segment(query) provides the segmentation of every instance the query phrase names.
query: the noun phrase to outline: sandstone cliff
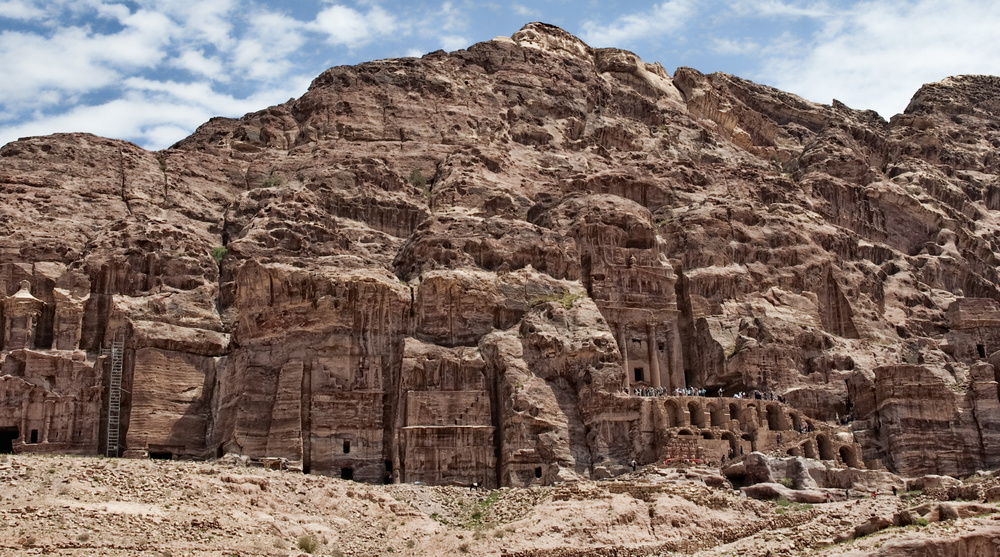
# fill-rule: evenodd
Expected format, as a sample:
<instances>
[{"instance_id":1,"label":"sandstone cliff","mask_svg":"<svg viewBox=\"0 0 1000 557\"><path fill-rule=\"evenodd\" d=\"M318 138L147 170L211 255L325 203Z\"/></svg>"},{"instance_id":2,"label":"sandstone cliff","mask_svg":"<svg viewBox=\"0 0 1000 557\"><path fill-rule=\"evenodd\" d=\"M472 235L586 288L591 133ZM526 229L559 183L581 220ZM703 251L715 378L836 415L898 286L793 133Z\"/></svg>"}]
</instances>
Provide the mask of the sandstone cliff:
<instances>
[{"instance_id":1,"label":"sandstone cliff","mask_svg":"<svg viewBox=\"0 0 1000 557\"><path fill-rule=\"evenodd\" d=\"M560 29L538 23L461 51L327 69L301 98L235 119L215 118L169 149L153 153L121 141L79 134L26 138L0 148L0 322L4 324L0 371L0 449L206 458L227 453L288 459L306 471L369 481L518 485L614 475L640 463L672 458L718 459L758 450L826 460L831 466L886 468L902 474L966 474L1000 465L997 371L1000 367L1000 156L1000 77L961 76L923 87L892 121L841 104L821 105L732 76L680 68L672 75L624 50L592 48ZM756 389L784 400L730 398ZM672 396L686 387L711 396Z\"/></svg>"}]
</instances>

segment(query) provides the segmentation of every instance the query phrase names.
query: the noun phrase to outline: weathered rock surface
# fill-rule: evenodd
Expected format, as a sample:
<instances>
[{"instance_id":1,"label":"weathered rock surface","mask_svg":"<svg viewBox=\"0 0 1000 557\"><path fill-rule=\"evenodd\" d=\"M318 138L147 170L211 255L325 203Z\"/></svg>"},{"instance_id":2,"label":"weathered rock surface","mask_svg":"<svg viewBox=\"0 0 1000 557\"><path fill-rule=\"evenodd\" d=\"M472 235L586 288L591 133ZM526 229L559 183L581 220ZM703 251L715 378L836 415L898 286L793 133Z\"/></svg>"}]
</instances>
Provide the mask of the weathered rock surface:
<instances>
[{"instance_id":1,"label":"weathered rock surface","mask_svg":"<svg viewBox=\"0 0 1000 557\"><path fill-rule=\"evenodd\" d=\"M594 49L554 26L530 24L517 33L457 51L329 69L298 99L235 119L215 118L169 149L154 154L124 142L77 133L28 138L0 147L0 451L204 457L226 454L287 459L303 470L372 482L419 481L442 484L527 485L618 475L638 465L669 459L737 463L757 451L792 458L782 472L803 486L903 485L881 468L906 476L965 475L1000 466L1000 276L999 79L965 75L922 87L905 112L886 122L873 112L818 104L732 76L679 68L673 75L620 49ZM121 369L120 411L115 405L117 368Z\"/></svg>"}]
</instances>

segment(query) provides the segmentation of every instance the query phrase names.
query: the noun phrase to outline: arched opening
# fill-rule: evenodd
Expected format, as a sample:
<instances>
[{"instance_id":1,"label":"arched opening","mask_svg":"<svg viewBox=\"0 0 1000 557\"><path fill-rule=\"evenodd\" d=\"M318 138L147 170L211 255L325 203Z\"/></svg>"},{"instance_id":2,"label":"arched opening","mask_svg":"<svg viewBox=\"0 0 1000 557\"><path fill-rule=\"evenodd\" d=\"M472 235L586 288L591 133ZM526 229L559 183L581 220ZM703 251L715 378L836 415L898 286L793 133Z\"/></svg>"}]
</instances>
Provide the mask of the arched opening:
<instances>
[{"instance_id":1,"label":"arched opening","mask_svg":"<svg viewBox=\"0 0 1000 557\"><path fill-rule=\"evenodd\" d=\"M723 404L720 403L710 406L711 421L711 425L717 427L724 427L727 421L725 409Z\"/></svg>"},{"instance_id":2,"label":"arched opening","mask_svg":"<svg viewBox=\"0 0 1000 557\"><path fill-rule=\"evenodd\" d=\"M816 459L817 457L815 446L812 440L807 440L802 446L804 457L811 459Z\"/></svg>"},{"instance_id":3,"label":"arched opening","mask_svg":"<svg viewBox=\"0 0 1000 557\"><path fill-rule=\"evenodd\" d=\"M792 426L794 431L801 431L802 427L802 423L799 414L795 413L790 413L790 417L792 422Z\"/></svg>"},{"instance_id":4,"label":"arched opening","mask_svg":"<svg viewBox=\"0 0 1000 557\"><path fill-rule=\"evenodd\" d=\"M6 428L0 428L0 454L13 454L13 441L19 437L19 431L17 427L8 427Z\"/></svg>"},{"instance_id":5,"label":"arched opening","mask_svg":"<svg viewBox=\"0 0 1000 557\"><path fill-rule=\"evenodd\" d=\"M702 438L708 440L713 440L715 439L715 435L710 431L703 431L702 434Z\"/></svg>"},{"instance_id":6,"label":"arched opening","mask_svg":"<svg viewBox=\"0 0 1000 557\"><path fill-rule=\"evenodd\" d=\"M779 431L783 429L783 427L780 410L776 405L768 405L766 408L766 412L768 428L773 431Z\"/></svg>"},{"instance_id":7,"label":"arched opening","mask_svg":"<svg viewBox=\"0 0 1000 557\"><path fill-rule=\"evenodd\" d=\"M736 437L733 433L729 432L722 433L722 439L728 440L731 449L735 455L738 450L738 442Z\"/></svg>"},{"instance_id":8,"label":"arched opening","mask_svg":"<svg viewBox=\"0 0 1000 557\"><path fill-rule=\"evenodd\" d=\"M756 448L756 442L754 438L751 434L742 434L741 439L750 443L750 450L755 452Z\"/></svg>"},{"instance_id":9,"label":"arched opening","mask_svg":"<svg viewBox=\"0 0 1000 557\"><path fill-rule=\"evenodd\" d=\"M860 468L858 460L855 452L852 447L845 445L840 448L839 453L842 461L850 468Z\"/></svg>"},{"instance_id":10,"label":"arched opening","mask_svg":"<svg viewBox=\"0 0 1000 557\"><path fill-rule=\"evenodd\" d=\"M738 404L734 403L730 403L729 408L730 419L732 420L739 421L739 417L740 411Z\"/></svg>"},{"instance_id":11,"label":"arched opening","mask_svg":"<svg viewBox=\"0 0 1000 557\"><path fill-rule=\"evenodd\" d=\"M677 404L668 400L665 404L664 408L665 418L667 422L667 427L676 427L685 425L682 418L682 414Z\"/></svg>"},{"instance_id":12,"label":"arched opening","mask_svg":"<svg viewBox=\"0 0 1000 557\"><path fill-rule=\"evenodd\" d=\"M835 460L835 453L830 439L824 434L817 435L817 441L821 460Z\"/></svg>"},{"instance_id":13,"label":"arched opening","mask_svg":"<svg viewBox=\"0 0 1000 557\"><path fill-rule=\"evenodd\" d=\"M693 436L693 434L691 430L686 429L682 429L678 431L678 435L681 436Z\"/></svg>"},{"instance_id":14,"label":"arched opening","mask_svg":"<svg viewBox=\"0 0 1000 557\"><path fill-rule=\"evenodd\" d=\"M797 457L802 456L802 452L800 448L798 447L793 447L788 450L786 454L790 456Z\"/></svg>"},{"instance_id":15,"label":"arched opening","mask_svg":"<svg viewBox=\"0 0 1000 557\"><path fill-rule=\"evenodd\" d=\"M691 425L697 427L704 427L704 413L700 405L692 401L687 406L689 412Z\"/></svg>"}]
</instances>

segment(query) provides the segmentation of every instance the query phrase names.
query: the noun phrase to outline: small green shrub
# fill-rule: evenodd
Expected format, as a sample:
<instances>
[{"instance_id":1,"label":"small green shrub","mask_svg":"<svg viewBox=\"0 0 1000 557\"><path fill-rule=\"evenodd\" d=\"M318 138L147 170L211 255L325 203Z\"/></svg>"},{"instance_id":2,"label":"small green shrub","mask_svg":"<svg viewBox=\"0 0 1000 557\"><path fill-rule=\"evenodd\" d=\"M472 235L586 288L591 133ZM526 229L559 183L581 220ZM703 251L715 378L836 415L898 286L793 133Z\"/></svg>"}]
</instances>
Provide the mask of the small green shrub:
<instances>
[{"instance_id":1,"label":"small green shrub","mask_svg":"<svg viewBox=\"0 0 1000 557\"><path fill-rule=\"evenodd\" d=\"M421 189L425 188L427 184L427 180L419 169L414 169L409 176L409 182L414 186Z\"/></svg>"},{"instance_id":2,"label":"small green shrub","mask_svg":"<svg viewBox=\"0 0 1000 557\"><path fill-rule=\"evenodd\" d=\"M313 536L309 535L303 535L298 539L297 543L297 547L302 551L306 553L311 554L315 552L318 548L320 544Z\"/></svg>"},{"instance_id":3,"label":"small green shrub","mask_svg":"<svg viewBox=\"0 0 1000 557\"><path fill-rule=\"evenodd\" d=\"M279 176L271 175L266 178L262 183L262 187L266 188L277 187L283 184L284 180Z\"/></svg>"},{"instance_id":4,"label":"small green shrub","mask_svg":"<svg viewBox=\"0 0 1000 557\"><path fill-rule=\"evenodd\" d=\"M916 524L919 526L924 527L922 526L927 526L929 523L928 519L921 517L917 519Z\"/></svg>"},{"instance_id":5,"label":"small green shrub","mask_svg":"<svg viewBox=\"0 0 1000 557\"><path fill-rule=\"evenodd\" d=\"M794 482L792 478L785 477L780 480L780 484L787 488L791 489L794 488Z\"/></svg>"},{"instance_id":6,"label":"small green shrub","mask_svg":"<svg viewBox=\"0 0 1000 557\"><path fill-rule=\"evenodd\" d=\"M217 265L220 265L228 250L225 246L218 246L212 248L211 253L211 258L215 261Z\"/></svg>"},{"instance_id":7,"label":"small green shrub","mask_svg":"<svg viewBox=\"0 0 1000 557\"><path fill-rule=\"evenodd\" d=\"M571 292L568 290L561 294L555 293L534 298L529 301L529 305L533 307L542 303L553 302L558 302L567 310L571 309L576 300L582 298L582 295Z\"/></svg>"}]
</instances>

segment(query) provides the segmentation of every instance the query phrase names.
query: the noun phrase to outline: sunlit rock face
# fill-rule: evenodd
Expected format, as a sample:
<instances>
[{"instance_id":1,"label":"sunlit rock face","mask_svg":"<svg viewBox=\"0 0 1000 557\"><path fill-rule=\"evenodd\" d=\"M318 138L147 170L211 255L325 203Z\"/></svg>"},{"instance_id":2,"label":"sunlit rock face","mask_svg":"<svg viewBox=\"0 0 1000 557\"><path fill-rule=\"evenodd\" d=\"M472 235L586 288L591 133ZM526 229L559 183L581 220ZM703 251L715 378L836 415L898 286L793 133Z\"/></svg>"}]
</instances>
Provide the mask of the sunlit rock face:
<instances>
[{"instance_id":1,"label":"sunlit rock face","mask_svg":"<svg viewBox=\"0 0 1000 557\"><path fill-rule=\"evenodd\" d=\"M107 453L109 421L119 423L117 455L201 458L227 454L283 459L302 470L370 482L420 481L434 484L527 485L615 475L642 463L674 458L717 459L760 451L825 461L833 467L882 468L909 475L964 474L1000 465L998 426L1000 191L1000 79L986 76L958 76L920 88L906 111L887 122L873 112L812 102L735 77L680 68L672 74L623 50L592 48L558 28L534 22L516 33L459 50L329 69L298 99L235 119L215 118L171 148L153 153L121 141L74 133L23 139L0 148L0 451ZM109 407L115 366L121 369L120 411Z\"/></svg>"}]
</instances>

